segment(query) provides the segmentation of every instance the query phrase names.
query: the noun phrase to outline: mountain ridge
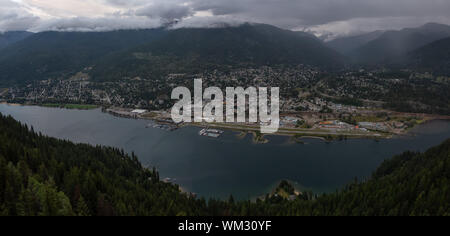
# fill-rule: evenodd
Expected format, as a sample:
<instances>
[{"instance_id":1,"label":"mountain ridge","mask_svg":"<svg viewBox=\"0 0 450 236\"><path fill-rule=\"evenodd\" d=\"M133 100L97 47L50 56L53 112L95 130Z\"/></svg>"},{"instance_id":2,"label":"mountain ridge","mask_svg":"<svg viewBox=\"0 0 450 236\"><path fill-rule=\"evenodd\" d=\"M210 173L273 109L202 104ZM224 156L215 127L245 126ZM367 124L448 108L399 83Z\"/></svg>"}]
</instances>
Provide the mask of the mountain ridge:
<instances>
[{"instance_id":1,"label":"mountain ridge","mask_svg":"<svg viewBox=\"0 0 450 236\"><path fill-rule=\"evenodd\" d=\"M8 31L6 32L0 33L0 50L9 46L10 45L20 41L32 35L33 33L25 31Z\"/></svg>"},{"instance_id":2,"label":"mountain ridge","mask_svg":"<svg viewBox=\"0 0 450 236\"><path fill-rule=\"evenodd\" d=\"M450 75L450 37L447 38L442 39L426 45L412 52L408 53L409 63L411 67L418 67L422 69L428 70L432 70L437 74Z\"/></svg>"},{"instance_id":3,"label":"mountain ridge","mask_svg":"<svg viewBox=\"0 0 450 236\"><path fill-rule=\"evenodd\" d=\"M314 36L308 33L285 30L273 26L260 24L244 24L236 27L214 28L197 28L165 29L101 32L44 32L36 34L16 44L2 50L0 57L0 83L23 82L33 80L42 80L50 78L66 77L87 67L93 67L92 77L104 80L138 76L145 77L150 74L161 76L175 70L190 69L195 70L240 64L244 65L261 64L265 65L282 64L307 64L330 67L336 65L341 65L343 59L341 55L333 50L328 48Z\"/></svg>"},{"instance_id":4,"label":"mountain ridge","mask_svg":"<svg viewBox=\"0 0 450 236\"><path fill-rule=\"evenodd\" d=\"M429 23L417 28L408 28L397 31L386 31L376 39L371 41L355 50L351 54L352 59L359 64L385 64L396 63L404 61L405 57L408 53L435 41L448 37L450 37L450 26L442 24L433 23Z\"/></svg>"},{"instance_id":5,"label":"mountain ridge","mask_svg":"<svg viewBox=\"0 0 450 236\"><path fill-rule=\"evenodd\" d=\"M72 73L78 72L84 68L90 66L100 58L115 51L119 51L134 45L138 45L153 40L163 34L163 29L152 29L150 30L137 30L102 32L62 32L50 31L37 33L0 51L0 84L19 83L35 80L44 80L50 78L57 78Z\"/></svg>"},{"instance_id":6,"label":"mountain ridge","mask_svg":"<svg viewBox=\"0 0 450 236\"><path fill-rule=\"evenodd\" d=\"M357 35L345 37L338 38L325 43L328 46L344 55L347 55L358 48L377 38L382 35L385 31L384 31L378 30L380 31L375 31Z\"/></svg>"}]
</instances>

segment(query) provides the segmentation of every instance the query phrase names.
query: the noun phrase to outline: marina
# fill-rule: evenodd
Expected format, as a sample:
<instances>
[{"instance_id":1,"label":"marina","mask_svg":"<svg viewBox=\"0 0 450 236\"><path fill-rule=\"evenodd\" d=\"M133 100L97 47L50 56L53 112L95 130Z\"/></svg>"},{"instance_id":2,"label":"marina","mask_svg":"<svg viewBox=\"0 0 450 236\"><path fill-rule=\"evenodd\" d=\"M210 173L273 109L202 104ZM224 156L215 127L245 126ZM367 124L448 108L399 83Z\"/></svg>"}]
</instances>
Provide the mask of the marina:
<instances>
[{"instance_id":1,"label":"marina","mask_svg":"<svg viewBox=\"0 0 450 236\"><path fill-rule=\"evenodd\" d=\"M214 129L205 128L200 131L199 130L199 135L202 136L213 138L219 138L224 132L220 130Z\"/></svg>"},{"instance_id":2,"label":"marina","mask_svg":"<svg viewBox=\"0 0 450 236\"><path fill-rule=\"evenodd\" d=\"M165 124L154 122L147 124L146 128L154 128L163 130L172 132L178 129L178 126L170 124Z\"/></svg>"},{"instance_id":3,"label":"marina","mask_svg":"<svg viewBox=\"0 0 450 236\"><path fill-rule=\"evenodd\" d=\"M262 144L255 144L251 135L240 137L233 131L219 132L215 135L212 131L199 133L205 127L183 126L171 133L159 128L147 127L152 121L140 119L127 119L111 115L100 110L72 110L31 106L11 106L0 103L0 112L5 115L9 115L46 135L79 143L112 146L137 155L144 166L157 169L162 180L166 178L179 185L187 192L197 193L199 197L227 199L231 194L237 199L251 199L265 194L273 189L274 184L284 179L295 182L302 186L301 191L312 191L316 193L332 192L354 180L367 178L386 159L406 151L424 151L430 147L437 145L450 136L450 122L438 120L427 122L410 130L410 135L375 141L368 139L351 139L326 143L317 139L302 139L302 144L298 144L283 136L266 136L270 143ZM214 136L221 138L208 138L207 134Z\"/></svg>"}]
</instances>

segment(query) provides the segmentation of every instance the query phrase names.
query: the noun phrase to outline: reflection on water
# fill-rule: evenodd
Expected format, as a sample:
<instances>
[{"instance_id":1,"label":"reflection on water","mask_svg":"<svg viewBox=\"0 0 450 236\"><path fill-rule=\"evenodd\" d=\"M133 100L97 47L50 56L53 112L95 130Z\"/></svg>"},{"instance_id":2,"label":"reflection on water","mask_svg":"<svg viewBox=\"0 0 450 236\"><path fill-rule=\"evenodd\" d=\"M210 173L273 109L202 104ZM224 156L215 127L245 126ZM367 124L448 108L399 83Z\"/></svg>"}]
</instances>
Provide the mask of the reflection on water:
<instances>
[{"instance_id":1,"label":"reflection on water","mask_svg":"<svg viewBox=\"0 0 450 236\"><path fill-rule=\"evenodd\" d=\"M173 179L185 189L206 197L215 197L226 198L231 194L240 199L249 198L261 195L269 191L270 187L282 179L292 180L305 188L318 192L328 192L333 191L356 178L367 178L384 160L407 150L422 151L439 144L450 137L450 123L445 121L434 121L413 129L410 136L378 141L361 139L327 143L314 139L307 139L304 144L291 143L288 137L271 136L269 144L254 144L250 135L244 138L238 138L235 132L227 132L218 139L211 139L198 135L199 128L189 127L170 132L146 127L147 121L119 118L103 113L99 110L84 111L24 106L10 106L1 104L0 113L9 114L17 119L34 127L34 129L50 136L78 142L114 146L137 154L144 165L156 166L160 172L161 176Z\"/></svg>"}]
</instances>

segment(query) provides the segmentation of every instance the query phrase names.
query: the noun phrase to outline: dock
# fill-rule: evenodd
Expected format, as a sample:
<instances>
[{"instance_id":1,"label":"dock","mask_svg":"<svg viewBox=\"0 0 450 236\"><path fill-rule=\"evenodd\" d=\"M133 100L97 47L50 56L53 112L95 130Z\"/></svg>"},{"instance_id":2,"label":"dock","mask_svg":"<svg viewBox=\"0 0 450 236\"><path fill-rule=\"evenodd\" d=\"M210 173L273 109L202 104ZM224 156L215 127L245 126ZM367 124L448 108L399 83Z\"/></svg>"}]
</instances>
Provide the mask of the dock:
<instances>
[{"instance_id":1,"label":"dock","mask_svg":"<svg viewBox=\"0 0 450 236\"><path fill-rule=\"evenodd\" d=\"M199 133L200 136L202 136L214 138L218 138L225 132L220 130L214 129L204 128L206 129L202 129Z\"/></svg>"},{"instance_id":2,"label":"dock","mask_svg":"<svg viewBox=\"0 0 450 236\"><path fill-rule=\"evenodd\" d=\"M154 128L163 130L172 132L173 131L177 130L178 128L178 126L177 125L167 124L155 123L157 122L153 123L149 123L146 127L147 128Z\"/></svg>"}]
</instances>

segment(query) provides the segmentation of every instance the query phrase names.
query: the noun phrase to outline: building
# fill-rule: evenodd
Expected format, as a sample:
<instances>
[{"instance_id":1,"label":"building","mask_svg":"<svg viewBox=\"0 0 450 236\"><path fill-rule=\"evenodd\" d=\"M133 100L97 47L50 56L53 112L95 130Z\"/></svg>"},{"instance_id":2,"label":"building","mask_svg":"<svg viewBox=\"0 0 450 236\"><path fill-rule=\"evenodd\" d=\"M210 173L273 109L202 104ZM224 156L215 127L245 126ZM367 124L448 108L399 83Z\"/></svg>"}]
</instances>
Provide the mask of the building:
<instances>
[{"instance_id":1,"label":"building","mask_svg":"<svg viewBox=\"0 0 450 236\"><path fill-rule=\"evenodd\" d=\"M141 115L147 112L147 110L137 109L130 112L137 115Z\"/></svg>"},{"instance_id":2,"label":"building","mask_svg":"<svg viewBox=\"0 0 450 236\"><path fill-rule=\"evenodd\" d=\"M359 122L358 125L359 127L364 128L368 130L382 131L384 132L388 131L388 127L383 123L364 122L363 122Z\"/></svg>"}]
</instances>

